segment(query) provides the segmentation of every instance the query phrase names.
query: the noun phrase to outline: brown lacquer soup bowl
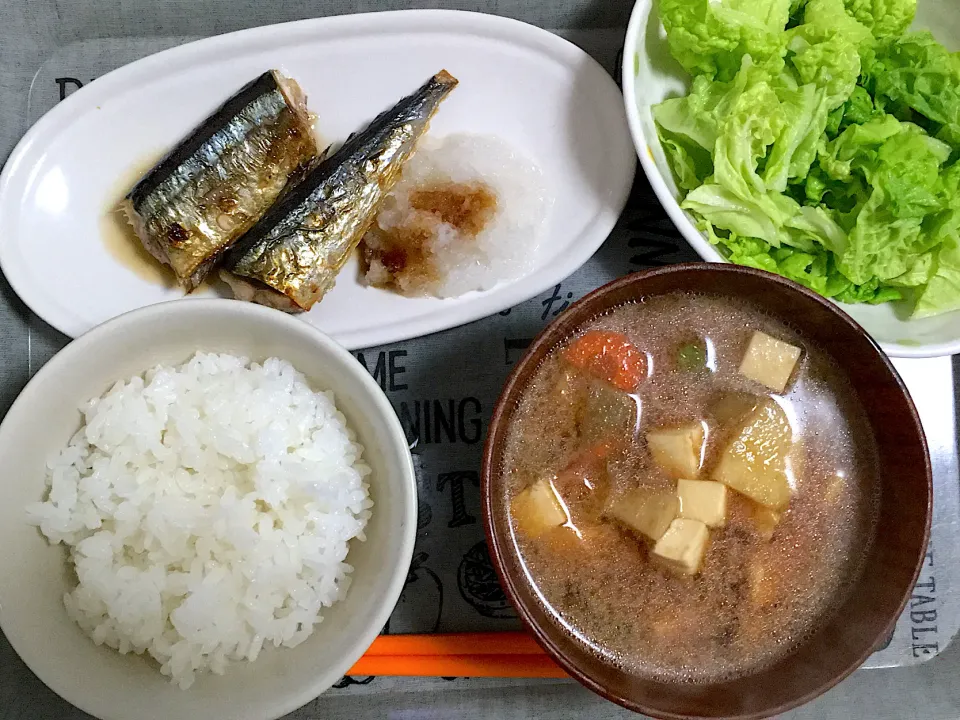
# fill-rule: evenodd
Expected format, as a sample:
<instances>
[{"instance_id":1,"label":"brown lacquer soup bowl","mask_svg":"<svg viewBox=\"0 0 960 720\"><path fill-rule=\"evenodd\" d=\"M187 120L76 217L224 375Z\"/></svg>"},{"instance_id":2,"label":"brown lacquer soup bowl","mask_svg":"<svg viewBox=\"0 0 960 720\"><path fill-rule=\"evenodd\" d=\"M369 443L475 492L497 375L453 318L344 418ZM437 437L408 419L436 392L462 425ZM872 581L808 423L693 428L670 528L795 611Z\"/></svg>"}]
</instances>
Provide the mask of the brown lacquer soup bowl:
<instances>
[{"instance_id":1,"label":"brown lacquer soup bowl","mask_svg":"<svg viewBox=\"0 0 960 720\"><path fill-rule=\"evenodd\" d=\"M928 448L914 404L891 362L862 328L834 304L792 282L766 272L730 265L687 263L626 276L599 289L574 304L538 336L509 376L491 420L483 458L482 493L485 528L492 558L504 590L532 635L561 667L590 690L633 711L660 718L762 718L779 714L819 696L853 672L890 636L909 596L923 562L931 524L932 486ZM551 515L567 508L561 496L532 521L518 515L514 502L516 453L510 449L512 427L523 420L522 401L540 373L547 371L558 348L569 348L585 327L627 304L648 304L679 293L695 298L728 298L744 307L754 307L789 330L793 344L813 348L846 383L858 403L861 426L875 445L873 524L869 539L861 545L858 569L810 631L789 653L736 675L705 680L679 681L615 661L595 642L576 638L562 612L553 610L528 563L517 533L562 523ZM690 578L671 582L697 583L697 550L688 544L675 553L668 571L684 570ZM706 532L697 521L670 521L669 530L650 530L648 509L636 526L656 538L683 525ZM660 547L666 540L641 543L643 561L663 559L671 552ZM655 322L631 335L641 345L659 327ZM725 490L745 490L733 481ZM529 517L529 496L522 507Z\"/></svg>"}]
</instances>

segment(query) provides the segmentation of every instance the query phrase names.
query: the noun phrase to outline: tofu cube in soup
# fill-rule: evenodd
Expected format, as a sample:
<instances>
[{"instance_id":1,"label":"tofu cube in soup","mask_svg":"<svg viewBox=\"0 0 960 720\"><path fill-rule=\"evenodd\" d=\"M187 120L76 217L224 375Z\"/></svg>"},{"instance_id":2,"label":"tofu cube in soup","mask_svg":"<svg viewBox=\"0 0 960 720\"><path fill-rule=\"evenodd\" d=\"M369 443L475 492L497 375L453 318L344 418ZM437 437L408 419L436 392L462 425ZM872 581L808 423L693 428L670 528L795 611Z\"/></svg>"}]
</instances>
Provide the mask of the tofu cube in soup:
<instances>
[{"instance_id":1,"label":"tofu cube in soup","mask_svg":"<svg viewBox=\"0 0 960 720\"><path fill-rule=\"evenodd\" d=\"M567 523L569 519L563 504L550 481L546 479L540 479L516 495L511 504L511 512L520 531L532 537L537 537L552 528L558 527Z\"/></svg>"},{"instance_id":2,"label":"tofu cube in soup","mask_svg":"<svg viewBox=\"0 0 960 720\"><path fill-rule=\"evenodd\" d=\"M617 520L629 529L644 536L654 542L659 541L679 512L679 501L675 493L669 490L638 489L627 493L612 503L607 512L609 516Z\"/></svg>"},{"instance_id":3,"label":"tofu cube in soup","mask_svg":"<svg viewBox=\"0 0 960 720\"><path fill-rule=\"evenodd\" d=\"M766 386L777 393L782 393L786 388L801 353L799 348L774 338L757 330L752 336L738 371L743 375Z\"/></svg>"},{"instance_id":4,"label":"tofu cube in soup","mask_svg":"<svg viewBox=\"0 0 960 720\"><path fill-rule=\"evenodd\" d=\"M712 479L722 483L762 505L773 510L782 510L789 504L791 495L789 468L789 458L792 447L792 430L785 412L775 401L768 399L753 412L742 427L732 437L723 451L712 473Z\"/></svg>"},{"instance_id":5,"label":"tofu cube in soup","mask_svg":"<svg viewBox=\"0 0 960 720\"><path fill-rule=\"evenodd\" d=\"M699 571L706 549L709 538L709 531L706 525L698 520L684 519L676 519L670 525L653 549L653 555L671 569L691 576Z\"/></svg>"},{"instance_id":6,"label":"tofu cube in soup","mask_svg":"<svg viewBox=\"0 0 960 720\"><path fill-rule=\"evenodd\" d=\"M709 481L679 479L677 489L677 493L679 501L679 517L683 519L699 520L713 529L726 525L727 509L727 486L717 482Z\"/></svg>"},{"instance_id":7,"label":"tofu cube in soup","mask_svg":"<svg viewBox=\"0 0 960 720\"><path fill-rule=\"evenodd\" d=\"M662 469L675 478L697 478L700 472L705 436L704 428L701 422L694 422L677 427L656 429L647 433L646 437L648 448L653 459Z\"/></svg>"}]
</instances>

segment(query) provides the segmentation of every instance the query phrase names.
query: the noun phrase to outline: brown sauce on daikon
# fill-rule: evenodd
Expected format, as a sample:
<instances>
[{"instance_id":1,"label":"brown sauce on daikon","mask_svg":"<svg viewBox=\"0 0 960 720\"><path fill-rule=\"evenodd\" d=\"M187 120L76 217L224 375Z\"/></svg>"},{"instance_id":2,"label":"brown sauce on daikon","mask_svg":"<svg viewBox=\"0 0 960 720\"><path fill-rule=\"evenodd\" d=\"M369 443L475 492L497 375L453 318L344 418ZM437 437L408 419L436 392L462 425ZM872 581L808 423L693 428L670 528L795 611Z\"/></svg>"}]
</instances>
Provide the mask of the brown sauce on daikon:
<instances>
[{"instance_id":1,"label":"brown sauce on daikon","mask_svg":"<svg viewBox=\"0 0 960 720\"><path fill-rule=\"evenodd\" d=\"M368 232L360 246L361 256L367 269L373 262L379 262L387 275L373 284L382 287L418 286L436 282L443 273L435 264L431 245L437 240L441 223L455 230L460 241L471 241L485 229L496 213L498 202L497 197L491 188L481 183L460 183L446 182L422 186L410 192L408 201L412 214L406 221L388 229L375 225Z\"/></svg>"},{"instance_id":2,"label":"brown sauce on daikon","mask_svg":"<svg viewBox=\"0 0 960 720\"><path fill-rule=\"evenodd\" d=\"M752 673L786 656L830 617L859 573L875 531L879 489L875 442L860 402L832 363L795 333L751 306L718 297L674 294L618 308L580 328L623 332L647 358L648 375L634 394L640 410L637 435L620 444L606 462L606 494L611 497L637 487L670 488L676 482L652 461L643 436L649 429L703 419L708 428L701 480L707 478L731 431L712 414L719 396L736 391L777 397L793 428L792 468L795 486L789 506L770 538L762 536L752 513L753 501L730 491L726 526L712 530L700 572L692 577L673 572L652 561L650 545L604 515L602 499L586 503L574 498L570 504L571 525L532 538L513 527L517 552L556 622L595 653L629 672L668 681L711 682ZM568 367L558 350L545 360L526 389L508 434L504 471L507 503L538 477L559 472L585 442L578 427L578 409L557 389L565 383L589 382ZM804 349L787 391L779 395L737 372L753 331L760 330ZM705 341L707 368L695 373L677 368L677 349L693 334ZM753 567L764 568L766 595L754 594L749 576Z\"/></svg>"}]
</instances>

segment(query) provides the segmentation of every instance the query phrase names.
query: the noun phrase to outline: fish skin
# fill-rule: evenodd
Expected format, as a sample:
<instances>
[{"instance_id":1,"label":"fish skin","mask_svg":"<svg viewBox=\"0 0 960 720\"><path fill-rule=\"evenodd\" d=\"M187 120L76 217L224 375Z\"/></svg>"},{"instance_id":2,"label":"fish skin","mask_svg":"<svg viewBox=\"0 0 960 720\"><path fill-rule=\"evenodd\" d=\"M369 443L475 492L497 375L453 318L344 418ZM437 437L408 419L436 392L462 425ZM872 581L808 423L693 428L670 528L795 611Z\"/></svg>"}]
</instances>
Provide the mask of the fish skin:
<instances>
[{"instance_id":1,"label":"fish skin","mask_svg":"<svg viewBox=\"0 0 960 720\"><path fill-rule=\"evenodd\" d=\"M145 248L160 262L171 267L179 282L188 292L194 289L217 263L225 250L263 215L281 193L288 181L317 154L317 147L303 95L296 83L271 69L245 85L178 144L134 186L121 204Z\"/></svg>"},{"instance_id":2,"label":"fish skin","mask_svg":"<svg viewBox=\"0 0 960 720\"><path fill-rule=\"evenodd\" d=\"M319 160L298 185L294 186L225 254L221 277L232 287L237 298L260 303L290 312L307 311L334 286L336 275L348 259L375 218L381 203L399 178L403 164L412 154L443 99L456 87L458 81L444 70L434 76L412 94L403 98L392 108L380 114L363 130L350 136L340 148Z\"/></svg>"}]
</instances>

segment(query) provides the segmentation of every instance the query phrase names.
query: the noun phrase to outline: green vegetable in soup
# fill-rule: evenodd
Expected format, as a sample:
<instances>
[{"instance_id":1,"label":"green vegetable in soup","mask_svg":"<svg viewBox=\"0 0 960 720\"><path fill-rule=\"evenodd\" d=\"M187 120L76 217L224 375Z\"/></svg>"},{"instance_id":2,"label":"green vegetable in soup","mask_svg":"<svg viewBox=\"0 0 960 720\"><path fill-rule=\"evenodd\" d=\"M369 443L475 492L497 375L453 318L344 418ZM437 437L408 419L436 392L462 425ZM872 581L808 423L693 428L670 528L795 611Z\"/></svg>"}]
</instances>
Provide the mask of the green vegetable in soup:
<instances>
[{"instance_id":1,"label":"green vegetable in soup","mask_svg":"<svg viewBox=\"0 0 960 720\"><path fill-rule=\"evenodd\" d=\"M700 338L696 338L680 345L677 351L676 361L678 369L687 372L698 372L707 369L707 362L708 358L706 342Z\"/></svg>"}]
</instances>

